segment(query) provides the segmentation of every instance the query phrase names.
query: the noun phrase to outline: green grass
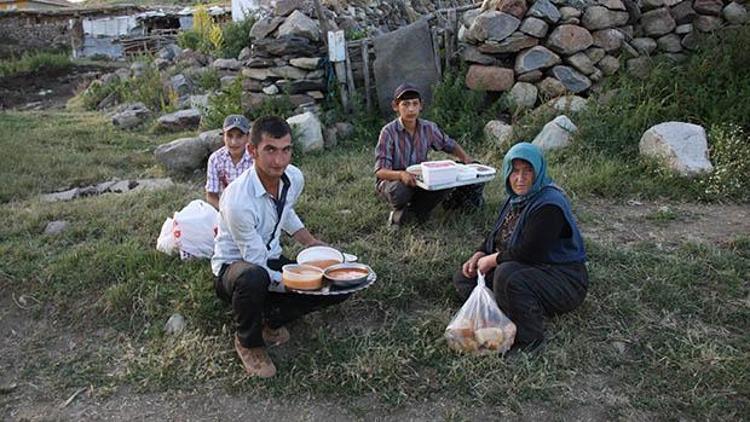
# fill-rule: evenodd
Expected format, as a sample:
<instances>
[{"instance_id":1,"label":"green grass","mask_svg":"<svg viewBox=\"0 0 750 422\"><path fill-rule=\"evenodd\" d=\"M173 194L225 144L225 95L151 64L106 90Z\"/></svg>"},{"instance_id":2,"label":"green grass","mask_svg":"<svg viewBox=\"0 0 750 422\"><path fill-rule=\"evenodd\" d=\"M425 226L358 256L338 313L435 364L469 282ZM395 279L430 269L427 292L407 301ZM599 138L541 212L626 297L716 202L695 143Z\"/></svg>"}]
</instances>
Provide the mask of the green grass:
<instances>
[{"instance_id":1,"label":"green grass","mask_svg":"<svg viewBox=\"0 0 750 422\"><path fill-rule=\"evenodd\" d=\"M73 63L67 53L43 52L35 52L33 53L25 53L19 58L4 61L0 61L0 77L4 77L11 76L22 73L54 72L61 72L72 67Z\"/></svg>"},{"instance_id":2,"label":"green grass","mask_svg":"<svg viewBox=\"0 0 750 422\"><path fill-rule=\"evenodd\" d=\"M163 219L192 199L202 197L200 180L165 191L93 197L65 203L43 204L33 194L57 186L157 173L149 151L158 141L137 133L120 134L94 115L7 113L0 115L0 137L3 149L29 148L3 162L6 203L1 205L5 223L0 228L0 288L6 292L32 295L52 308L61 326L94 337L90 344L67 354L41 353L17 363L25 376L43 378L55 388L72 389L91 385L103 393L125 385L142 392L197 388L214 382L237 394L293 400L297 397L335 399L356 408L358 398L373 396L386 406L406 406L424 400L449 400L461 408L481 407L519 413L542 407L563 413L583 405L594 406L610 418L649 414L656 418L736 419L747 413L749 380L747 282L750 271L750 239L740 237L719 246L684 245L668 252L646 242L634 248L588 242L592 286L585 304L575 313L549 321L550 346L537 358L523 355L509 361L494 357L477 358L454 355L442 340L443 329L458 306L449 278L490 224L503 195L497 182L488 186L488 206L478 212L461 216L439 210L426 225L392 234L384 226L387 209L374 197L370 146L352 140L333 152L297 156L294 162L306 172L306 190L297 208L311 230L329 242L359 256L379 273L376 285L341 305L309 316L292 326L292 342L271 351L280 373L268 382L243 377L231 345L231 313L214 295L207 261L183 262L156 252L153 246ZM174 311L188 319L188 330L179 337L164 336L162 326ZM59 219L70 221L70 230L55 236L42 235L46 222ZM21 341L18 347L27 352L42 350L48 338L38 335ZM53 167L34 159L34 153L47 147L54 140ZM26 142L13 142L20 127L26 127ZM552 167L558 177L573 182L563 169ZM626 345L622 354L612 345L615 341ZM667 212L654 215L655 219L671 219ZM286 253L293 256L300 247L291 246Z\"/></svg>"}]
</instances>

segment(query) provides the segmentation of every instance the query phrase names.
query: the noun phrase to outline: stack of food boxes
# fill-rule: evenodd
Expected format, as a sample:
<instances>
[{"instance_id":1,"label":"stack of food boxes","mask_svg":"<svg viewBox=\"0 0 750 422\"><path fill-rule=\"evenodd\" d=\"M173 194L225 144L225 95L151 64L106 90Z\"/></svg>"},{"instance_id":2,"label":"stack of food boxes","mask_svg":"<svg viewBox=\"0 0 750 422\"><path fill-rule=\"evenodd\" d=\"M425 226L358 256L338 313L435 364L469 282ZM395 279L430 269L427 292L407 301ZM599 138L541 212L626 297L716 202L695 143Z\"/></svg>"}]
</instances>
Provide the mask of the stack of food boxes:
<instances>
[{"instance_id":1,"label":"stack of food boxes","mask_svg":"<svg viewBox=\"0 0 750 422\"><path fill-rule=\"evenodd\" d=\"M458 168L453 161L445 160L439 161L430 161L421 163L423 182L429 186L433 186L438 185L455 182L457 180Z\"/></svg>"}]
</instances>

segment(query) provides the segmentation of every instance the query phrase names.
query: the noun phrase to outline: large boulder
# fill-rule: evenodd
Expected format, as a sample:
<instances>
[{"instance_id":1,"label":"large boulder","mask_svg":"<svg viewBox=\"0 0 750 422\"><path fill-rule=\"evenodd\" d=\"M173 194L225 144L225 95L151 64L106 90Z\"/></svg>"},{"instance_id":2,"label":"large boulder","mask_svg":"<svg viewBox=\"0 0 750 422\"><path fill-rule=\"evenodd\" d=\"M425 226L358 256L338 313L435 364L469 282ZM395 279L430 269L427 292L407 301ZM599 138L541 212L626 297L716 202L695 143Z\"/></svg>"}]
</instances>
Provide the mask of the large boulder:
<instances>
[{"instance_id":1,"label":"large boulder","mask_svg":"<svg viewBox=\"0 0 750 422\"><path fill-rule=\"evenodd\" d=\"M619 59L613 56L607 55L596 65L603 73L603 74L608 76L613 74L617 72L620 67L620 63Z\"/></svg>"},{"instance_id":2,"label":"large boulder","mask_svg":"<svg viewBox=\"0 0 750 422\"><path fill-rule=\"evenodd\" d=\"M284 20L283 18L275 17L264 17L266 18L259 19L253 26L250 31L250 38L254 40L259 40L267 37L276 30L279 26Z\"/></svg>"},{"instance_id":3,"label":"large boulder","mask_svg":"<svg viewBox=\"0 0 750 422\"><path fill-rule=\"evenodd\" d=\"M585 75L589 75L595 72L596 70L594 63L585 52L580 52L566 58L566 62L572 66L577 70Z\"/></svg>"},{"instance_id":4,"label":"large boulder","mask_svg":"<svg viewBox=\"0 0 750 422\"><path fill-rule=\"evenodd\" d=\"M304 152L323 149L325 144L323 136L323 132L321 122L313 112L306 112L305 113L293 116L287 119L287 123L293 128L295 135L295 143L299 144Z\"/></svg>"},{"instance_id":5,"label":"large boulder","mask_svg":"<svg viewBox=\"0 0 750 422\"><path fill-rule=\"evenodd\" d=\"M151 115L151 111L141 102L134 103L125 104L119 107L112 116L112 121L113 125L121 129L130 129L139 126L147 120Z\"/></svg>"},{"instance_id":6,"label":"large boulder","mask_svg":"<svg viewBox=\"0 0 750 422\"><path fill-rule=\"evenodd\" d=\"M723 6L722 0L694 0L693 4L693 8L696 12L707 15L720 16L722 12Z\"/></svg>"},{"instance_id":7,"label":"large boulder","mask_svg":"<svg viewBox=\"0 0 750 422\"><path fill-rule=\"evenodd\" d=\"M550 77L546 77L541 81L536 84L542 97L547 98L554 98L565 94L566 90L565 85L557 79Z\"/></svg>"},{"instance_id":8,"label":"large boulder","mask_svg":"<svg viewBox=\"0 0 750 422\"><path fill-rule=\"evenodd\" d=\"M192 138L180 138L166 144L159 145L154 152L155 158L165 166L168 171L175 173L189 173L195 170L203 168L210 152L204 141L197 137Z\"/></svg>"},{"instance_id":9,"label":"large boulder","mask_svg":"<svg viewBox=\"0 0 750 422\"><path fill-rule=\"evenodd\" d=\"M522 23L519 29L522 32L540 39L546 37L549 27L549 25L543 20L538 18L532 17L527 17Z\"/></svg>"},{"instance_id":10,"label":"large boulder","mask_svg":"<svg viewBox=\"0 0 750 422\"><path fill-rule=\"evenodd\" d=\"M321 58L317 57L299 57L290 59L290 64L295 67L302 69L309 70L316 70L321 62Z\"/></svg>"},{"instance_id":11,"label":"large boulder","mask_svg":"<svg viewBox=\"0 0 750 422\"><path fill-rule=\"evenodd\" d=\"M546 45L555 52L566 55L571 55L588 48L593 44L593 38L590 32L586 29L582 27L574 25L560 25L553 30L548 39Z\"/></svg>"},{"instance_id":12,"label":"large boulder","mask_svg":"<svg viewBox=\"0 0 750 422\"><path fill-rule=\"evenodd\" d=\"M602 48L608 52L618 51L622 46L625 36L620 30L612 28L598 31L592 34L593 38L593 44L598 47Z\"/></svg>"},{"instance_id":13,"label":"large boulder","mask_svg":"<svg viewBox=\"0 0 750 422\"><path fill-rule=\"evenodd\" d=\"M736 2L730 2L723 10L723 15L726 20L731 24L740 25L738 24L743 24L748 21L748 12L746 7Z\"/></svg>"},{"instance_id":14,"label":"large boulder","mask_svg":"<svg viewBox=\"0 0 750 422\"><path fill-rule=\"evenodd\" d=\"M627 24L630 16L627 12L621 11L614 11L602 6L597 5L586 8L582 20L583 26L592 31L621 26Z\"/></svg>"},{"instance_id":15,"label":"large boulder","mask_svg":"<svg viewBox=\"0 0 750 422\"><path fill-rule=\"evenodd\" d=\"M670 13L668 8L661 8L653 10L647 12L642 15L641 23L643 30L646 35L651 37L664 35L673 31L676 26L676 22Z\"/></svg>"},{"instance_id":16,"label":"large boulder","mask_svg":"<svg viewBox=\"0 0 750 422\"><path fill-rule=\"evenodd\" d=\"M193 109L189 109L185 110L180 110L176 112L161 116L157 121L158 125L162 130L173 131L193 130L198 128L201 118L201 114L199 110Z\"/></svg>"},{"instance_id":17,"label":"large boulder","mask_svg":"<svg viewBox=\"0 0 750 422\"><path fill-rule=\"evenodd\" d=\"M211 66L217 70L232 71L238 71L241 69L242 65L239 60L233 58L227 59L219 58L214 61Z\"/></svg>"},{"instance_id":18,"label":"large boulder","mask_svg":"<svg viewBox=\"0 0 750 422\"><path fill-rule=\"evenodd\" d=\"M492 120L487 123L484 128L484 132L486 139L490 141L491 143L501 147L509 147L513 140L513 129L511 125L509 125L502 121Z\"/></svg>"},{"instance_id":19,"label":"large boulder","mask_svg":"<svg viewBox=\"0 0 750 422\"><path fill-rule=\"evenodd\" d=\"M690 23L694 20L697 15L695 11L692 6L692 2L686 0L681 2L670 8L670 13L675 20L677 24L681 24Z\"/></svg>"},{"instance_id":20,"label":"large boulder","mask_svg":"<svg viewBox=\"0 0 750 422\"><path fill-rule=\"evenodd\" d=\"M527 15L543 19L551 24L555 24L560 20L561 16L560 12L554 4L548 0L536 0L528 11Z\"/></svg>"},{"instance_id":21,"label":"large boulder","mask_svg":"<svg viewBox=\"0 0 750 422\"><path fill-rule=\"evenodd\" d=\"M655 158L661 161L669 168L685 176L690 177L712 171L713 167L709 159L707 141L705 130L701 126L689 123L677 122L666 122L651 127L643 134L639 144L640 153L645 156Z\"/></svg>"},{"instance_id":22,"label":"large boulder","mask_svg":"<svg viewBox=\"0 0 750 422\"><path fill-rule=\"evenodd\" d=\"M516 82L510 91L510 99L519 109L529 109L533 108L536 102L538 94L538 90L536 86L527 82Z\"/></svg>"},{"instance_id":23,"label":"large boulder","mask_svg":"<svg viewBox=\"0 0 750 422\"><path fill-rule=\"evenodd\" d=\"M548 68L560 63L561 61L559 56L545 47L541 46L536 46L524 51L516 57L515 66L514 68L516 73L521 74L540 69Z\"/></svg>"},{"instance_id":24,"label":"large boulder","mask_svg":"<svg viewBox=\"0 0 750 422\"><path fill-rule=\"evenodd\" d=\"M300 36L308 39L312 41L319 41L321 36L319 24L298 10L295 10L278 28L278 37L290 35L291 36Z\"/></svg>"},{"instance_id":25,"label":"large boulder","mask_svg":"<svg viewBox=\"0 0 750 422\"><path fill-rule=\"evenodd\" d=\"M502 41L518 29L520 25L521 21L513 15L502 12L492 11L481 14L477 17L466 35L470 40L474 40L478 42L483 42L487 40L498 41Z\"/></svg>"},{"instance_id":26,"label":"large boulder","mask_svg":"<svg viewBox=\"0 0 750 422\"><path fill-rule=\"evenodd\" d=\"M471 65L466 75L466 86L473 90L484 91L507 91L513 86L514 80L514 71L511 69L493 66Z\"/></svg>"},{"instance_id":27,"label":"large boulder","mask_svg":"<svg viewBox=\"0 0 750 422\"><path fill-rule=\"evenodd\" d=\"M702 32L712 32L717 30L721 27L723 22L722 18L714 16L702 15L698 15L693 23L695 29Z\"/></svg>"},{"instance_id":28,"label":"large boulder","mask_svg":"<svg viewBox=\"0 0 750 422\"><path fill-rule=\"evenodd\" d=\"M541 131L535 138L532 143L538 146L544 150L552 150L567 147L571 142L572 135L578 129L573 122L565 115L561 115L546 124Z\"/></svg>"},{"instance_id":29,"label":"large boulder","mask_svg":"<svg viewBox=\"0 0 750 422\"><path fill-rule=\"evenodd\" d=\"M632 40L631 45L640 53L646 55L650 55L657 47L657 43L654 39L647 37L642 37L640 38L636 38Z\"/></svg>"}]
</instances>

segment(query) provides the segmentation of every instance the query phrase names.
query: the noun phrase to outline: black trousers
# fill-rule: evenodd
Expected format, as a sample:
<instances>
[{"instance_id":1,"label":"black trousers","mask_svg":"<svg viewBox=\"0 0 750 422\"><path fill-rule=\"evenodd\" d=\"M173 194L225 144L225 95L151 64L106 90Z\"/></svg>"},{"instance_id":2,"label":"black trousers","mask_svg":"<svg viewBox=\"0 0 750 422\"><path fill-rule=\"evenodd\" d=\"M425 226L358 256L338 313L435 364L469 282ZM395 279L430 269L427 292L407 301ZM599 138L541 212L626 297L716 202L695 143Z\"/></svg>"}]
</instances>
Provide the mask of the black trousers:
<instances>
[{"instance_id":1,"label":"black trousers","mask_svg":"<svg viewBox=\"0 0 750 422\"><path fill-rule=\"evenodd\" d=\"M265 346L262 336L262 329L264 321L271 328L279 328L308 313L342 302L347 299L349 295L318 296L289 293L268 292L270 281L269 273L262 267L242 261L238 261L231 264L224 265L215 280L215 289L218 297L225 301L231 303L237 328L237 335L241 344L248 348ZM282 256L277 260L269 260L267 264L270 269L279 271L283 265L294 262Z\"/></svg>"},{"instance_id":2,"label":"black trousers","mask_svg":"<svg viewBox=\"0 0 750 422\"><path fill-rule=\"evenodd\" d=\"M544 316L552 316L572 311L582 303L586 295L588 286L588 273L585 265L581 263L565 264L529 264L516 261L502 263L486 276L487 284L494 292L498 306L517 326L516 345L523 346L541 343L544 339ZM465 301L476 285L476 277L466 278L460 270L455 275L453 281L459 296Z\"/></svg>"},{"instance_id":3,"label":"black trousers","mask_svg":"<svg viewBox=\"0 0 750 422\"><path fill-rule=\"evenodd\" d=\"M380 183L378 187L378 193L390 206L394 210L406 209L412 212L419 218L424 220L428 217L430 213L446 196L450 191L449 189L436 191L428 191L418 187L409 187L399 181L391 181L387 180Z\"/></svg>"}]
</instances>

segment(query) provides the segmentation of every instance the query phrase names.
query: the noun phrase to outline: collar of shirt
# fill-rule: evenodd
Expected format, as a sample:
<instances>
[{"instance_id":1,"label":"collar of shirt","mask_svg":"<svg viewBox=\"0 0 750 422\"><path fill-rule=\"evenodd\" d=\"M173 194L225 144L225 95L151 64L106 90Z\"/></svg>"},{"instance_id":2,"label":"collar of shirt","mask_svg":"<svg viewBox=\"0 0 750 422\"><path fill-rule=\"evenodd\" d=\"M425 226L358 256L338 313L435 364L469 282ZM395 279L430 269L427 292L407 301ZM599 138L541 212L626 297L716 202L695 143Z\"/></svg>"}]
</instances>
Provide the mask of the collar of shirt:
<instances>
[{"instance_id":1,"label":"collar of shirt","mask_svg":"<svg viewBox=\"0 0 750 422\"><path fill-rule=\"evenodd\" d=\"M226 160L230 160L235 166L241 165L239 164L246 162L251 162L251 158L246 147L243 151L243 154L240 160L235 164L232 160L232 158L228 148L224 146L221 153L224 157Z\"/></svg>"},{"instance_id":2,"label":"collar of shirt","mask_svg":"<svg viewBox=\"0 0 750 422\"><path fill-rule=\"evenodd\" d=\"M397 123L397 130L401 131L402 132L406 132L406 129L402 121L401 117L400 117L396 119ZM419 130L420 126L420 123L421 119L417 118L415 126L415 132Z\"/></svg>"}]
</instances>

